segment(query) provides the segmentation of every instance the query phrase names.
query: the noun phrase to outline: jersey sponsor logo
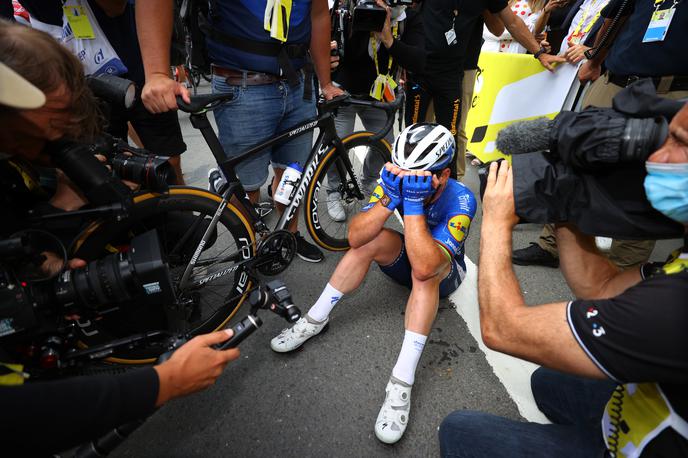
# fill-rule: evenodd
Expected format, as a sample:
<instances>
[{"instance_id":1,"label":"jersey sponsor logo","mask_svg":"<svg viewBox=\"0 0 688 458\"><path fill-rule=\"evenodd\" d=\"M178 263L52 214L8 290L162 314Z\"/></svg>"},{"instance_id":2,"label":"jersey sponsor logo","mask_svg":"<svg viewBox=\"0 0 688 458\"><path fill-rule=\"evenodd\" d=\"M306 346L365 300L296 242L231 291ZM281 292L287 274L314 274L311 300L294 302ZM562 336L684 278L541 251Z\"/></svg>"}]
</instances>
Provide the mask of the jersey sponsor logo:
<instances>
[{"instance_id":1,"label":"jersey sponsor logo","mask_svg":"<svg viewBox=\"0 0 688 458\"><path fill-rule=\"evenodd\" d=\"M453 217L449 220L447 227L449 231L453 238L460 242L464 240L467 235L471 220L469 216L461 214Z\"/></svg>"}]
</instances>

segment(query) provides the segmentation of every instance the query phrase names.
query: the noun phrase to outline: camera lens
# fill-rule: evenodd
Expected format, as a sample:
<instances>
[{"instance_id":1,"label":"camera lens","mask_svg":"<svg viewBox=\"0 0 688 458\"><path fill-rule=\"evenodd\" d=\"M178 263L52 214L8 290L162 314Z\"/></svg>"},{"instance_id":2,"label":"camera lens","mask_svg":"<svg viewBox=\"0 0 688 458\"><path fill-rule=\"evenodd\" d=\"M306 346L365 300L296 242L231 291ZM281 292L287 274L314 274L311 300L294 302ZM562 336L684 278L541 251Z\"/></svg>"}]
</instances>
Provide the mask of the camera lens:
<instances>
[{"instance_id":1,"label":"camera lens","mask_svg":"<svg viewBox=\"0 0 688 458\"><path fill-rule=\"evenodd\" d=\"M176 181L176 175L166 157L151 155L145 157L126 154L118 154L113 157L111 162L113 170L118 177L140 184L145 187L154 190L166 190L168 186Z\"/></svg>"}]
</instances>

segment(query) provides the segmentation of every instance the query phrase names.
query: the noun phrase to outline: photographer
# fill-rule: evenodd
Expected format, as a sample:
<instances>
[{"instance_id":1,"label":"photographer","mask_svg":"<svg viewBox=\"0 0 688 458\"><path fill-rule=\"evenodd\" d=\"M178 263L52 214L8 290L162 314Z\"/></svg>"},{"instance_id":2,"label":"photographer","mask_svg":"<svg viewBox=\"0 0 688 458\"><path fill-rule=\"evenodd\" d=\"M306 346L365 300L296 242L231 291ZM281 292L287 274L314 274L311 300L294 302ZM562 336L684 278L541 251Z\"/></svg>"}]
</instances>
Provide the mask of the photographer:
<instances>
[{"instance_id":1,"label":"photographer","mask_svg":"<svg viewBox=\"0 0 688 458\"><path fill-rule=\"evenodd\" d=\"M515 212L513 173L507 161L491 164L484 201L479 274L480 317L483 340L490 348L543 365L532 375L531 386L538 406L554 424L548 425L518 422L478 412L457 411L447 417L439 430L442 456L575 457L611 456L620 457L688 456L688 346L686 298L688 294L688 246L676 251L664 265L647 264L640 268L622 271L598 252L592 236L584 235L571 224L559 224L555 230L560 249L562 271L577 300L528 307L525 302L510 262L513 228L519 220ZM688 243L688 103L671 120L667 141L647 159L644 185L648 201L661 213L685 226Z\"/></svg>"},{"instance_id":2,"label":"photographer","mask_svg":"<svg viewBox=\"0 0 688 458\"><path fill-rule=\"evenodd\" d=\"M129 372L123 375L73 378L60 381L0 387L0 403L7 414L2 416L0 427L3 451L10 455L45 455L61 451L98 436L117 426L149 415L169 400L201 390L213 384L228 362L239 357L239 349L217 351L210 346L222 342L234 334L229 330L197 337L183 346L167 361L154 367ZM13 150L20 147L30 157L39 158L41 138L61 135L54 128L60 100L65 113L79 113L69 111L71 94L84 83L79 73L73 75L73 81L61 82L56 90L39 77L34 82L47 88L47 96L5 64L0 63L0 112L6 116L10 112L40 132L29 140L23 136L13 137L3 123L0 132L0 150L11 155ZM68 62L61 62L58 55L55 63L61 70L74 69ZM51 77L59 81L60 73L54 72ZM5 376L10 367L2 365ZM34 440L37 433L41 441ZM61 46L54 42L55 49Z\"/></svg>"},{"instance_id":3,"label":"photographer","mask_svg":"<svg viewBox=\"0 0 688 458\"><path fill-rule=\"evenodd\" d=\"M387 13L383 28L380 32L354 31L346 30L342 31L346 38L342 57L333 75L333 80L339 85L357 98L375 97L379 100L387 100L394 95L394 88L399 82L400 68L414 72L422 71L425 63L424 34L421 17L415 10L407 8L404 3L391 0L387 3L383 0L376 0L378 6L385 9ZM356 116L360 118L366 131L378 132L383 128L387 119L385 112L376 108L349 106L339 108L335 121L338 135L343 138L353 132ZM384 159L369 150L364 163L363 186L368 196L372 192L380 170L384 164ZM346 213L340 201L341 196L337 191L328 192L328 211L333 220L343 222L346 218ZM339 179L337 174L332 173L328 175L328 187L337 188ZM394 141L394 132L391 128L384 139L391 145ZM356 25L351 24L355 31Z\"/></svg>"}]
</instances>

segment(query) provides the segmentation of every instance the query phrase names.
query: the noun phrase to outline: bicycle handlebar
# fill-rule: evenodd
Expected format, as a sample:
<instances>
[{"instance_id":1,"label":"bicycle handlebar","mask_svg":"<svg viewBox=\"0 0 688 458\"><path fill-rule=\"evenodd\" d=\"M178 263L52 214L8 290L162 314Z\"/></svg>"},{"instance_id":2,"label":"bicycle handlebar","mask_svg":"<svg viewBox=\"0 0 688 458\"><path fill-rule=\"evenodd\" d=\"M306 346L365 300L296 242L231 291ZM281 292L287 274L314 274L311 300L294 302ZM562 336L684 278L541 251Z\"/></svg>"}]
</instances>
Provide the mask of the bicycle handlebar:
<instances>
[{"instance_id":1,"label":"bicycle handlebar","mask_svg":"<svg viewBox=\"0 0 688 458\"><path fill-rule=\"evenodd\" d=\"M384 127L368 139L373 142L383 139L392 127L394 120L394 115L404 103L405 99L405 93L403 89L399 87L394 101L390 102L382 102L375 100L368 100L352 98L350 94L346 93L345 95L337 97L327 101L319 100L319 106L327 111L331 111L341 106L350 106L348 105L370 107L383 110L387 113L387 120Z\"/></svg>"}]
</instances>

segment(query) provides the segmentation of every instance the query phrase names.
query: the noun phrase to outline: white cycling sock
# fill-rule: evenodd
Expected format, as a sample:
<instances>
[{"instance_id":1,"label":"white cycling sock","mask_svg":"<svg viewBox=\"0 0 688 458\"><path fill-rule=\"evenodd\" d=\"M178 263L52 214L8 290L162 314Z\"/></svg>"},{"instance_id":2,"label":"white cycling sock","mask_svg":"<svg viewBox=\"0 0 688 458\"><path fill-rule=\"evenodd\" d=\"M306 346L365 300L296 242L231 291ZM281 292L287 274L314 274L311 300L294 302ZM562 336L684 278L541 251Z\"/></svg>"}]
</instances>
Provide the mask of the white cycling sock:
<instances>
[{"instance_id":1,"label":"white cycling sock","mask_svg":"<svg viewBox=\"0 0 688 458\"><path fill-rule=\"evenodd\" d=\"M410 385L414 383L416 368L427 340L427 336L406 330L401 350L399 354L397 362L392 372L392 376Z\"/></svg>"},{"instance_id":2,"label":"white cycling sock","mask_svg":"<svg viewBox=\"0 0 688 458\"><path fill-rule=\"evenodd\" d=\"M327 319L330 313L334 307L344 294L335 288L328 282L320 297L307 313L309 317L318 322L321 322Z\"/></svg>"}]
</instances>

